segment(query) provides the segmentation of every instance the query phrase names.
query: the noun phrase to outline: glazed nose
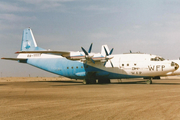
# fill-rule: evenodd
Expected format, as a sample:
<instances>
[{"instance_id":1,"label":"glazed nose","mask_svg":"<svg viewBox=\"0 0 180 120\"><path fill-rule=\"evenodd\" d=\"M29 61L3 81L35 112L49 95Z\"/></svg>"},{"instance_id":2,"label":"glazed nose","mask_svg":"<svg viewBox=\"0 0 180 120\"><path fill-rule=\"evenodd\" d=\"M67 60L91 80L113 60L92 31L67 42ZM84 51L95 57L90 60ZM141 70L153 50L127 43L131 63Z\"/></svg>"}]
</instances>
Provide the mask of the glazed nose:
<instances>
[{"instance_id":1,"label":"glazed nose","mask_svg":"<svg viewBox=\"0 0 180 120\"><path fill-rule=\"evenodd\" d=\"M175 64L175 69L176 71L179 67L179 66L176 62Z\"/></svg>"},{"instance_id":2,"label":"glazed nose","mask_svg":"<svg viewBox=\"0 0 180 120\"><path fill-rule=\"evenodd\" d=\"M174 67L176 71L179 67L179 65L177 63L173 62L171 62L171 66L175 66Z\"/></svg>"}]
</instances>

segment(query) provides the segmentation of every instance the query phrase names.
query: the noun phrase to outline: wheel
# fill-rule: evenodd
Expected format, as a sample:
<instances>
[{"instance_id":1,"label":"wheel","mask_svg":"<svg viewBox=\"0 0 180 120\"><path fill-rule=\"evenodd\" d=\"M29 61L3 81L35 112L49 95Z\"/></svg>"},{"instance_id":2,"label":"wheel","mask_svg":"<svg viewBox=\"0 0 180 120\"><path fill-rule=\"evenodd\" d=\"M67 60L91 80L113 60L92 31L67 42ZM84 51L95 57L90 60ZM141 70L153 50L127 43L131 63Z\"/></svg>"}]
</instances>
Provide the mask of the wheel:
<instances>
[{"instance_id":1,"label":"wheel","mask_svg":"<svg viewBox=\"0 0 180 120\"><path fill-rule=\"evenodd\" d=\"M150 79L149 79L145 82L148 84L152 84L152 80Z\"/></svg>"},{"instance_id":2,"label":"wheel","mask_svg":"<svg viewBox=\"0 0 180 120\"><path fill-rule=\"evenodd\" d=\"M86 83L87 85L87 82L85 78L83 81L84 86Z\"/></svg>"},{"instance_id":3,"label":"wheel","mask_svg":"<svg viewBox=\"0 0 180 120\"><path fill-rule=\"evenodd\" d=\"M98 79L98 83L101 84L105 84L110 83L110 79Z\"/></svg>"},{"instance_id":4,"label":"wheel","mask_svg":"<svg viewBox=\"0 0 180 120\"><path fill-rule=\"evenodd\" d=\"M84 79L83 82L83 84L95 84L96 83L96 79Z\"/></svg>"},{"instance_id":5,"label":"wheel","mask_svg":"<svg viewBox=\"0 0 180 120\"><path fill-rule=\"evenodd\" d=\"M91 79L89 80L90 84L96 84L96 79Z\"/></svg>"},{"instance_id":6,"label":"wheel","mask_svg":"<svg viewBox=\"0 0 180 120\"><path fill-rule=\"evenodd\" d=\"M110 83L110 79L105 79L104 82L106 83Z\"/></svg>"},{"instance_id":7,"label":"wheel","mask_svg":"<svg viewBox=\"0 0 180 120\"><path fill-rule=\"evenodd\" d=\"M155 76L157 77L153 77L153 79L160 79L160 76Z\"/></svg>"},{"instance_id":8,"label":"wheel","mask_svg":"<svg viewBox=\"0 0 180 120\"><path fill-rule=\"evenodd\" d=\"M103 79L98 79L98 84L102 84L103 83Z\"/></svg>"}]
</instances>

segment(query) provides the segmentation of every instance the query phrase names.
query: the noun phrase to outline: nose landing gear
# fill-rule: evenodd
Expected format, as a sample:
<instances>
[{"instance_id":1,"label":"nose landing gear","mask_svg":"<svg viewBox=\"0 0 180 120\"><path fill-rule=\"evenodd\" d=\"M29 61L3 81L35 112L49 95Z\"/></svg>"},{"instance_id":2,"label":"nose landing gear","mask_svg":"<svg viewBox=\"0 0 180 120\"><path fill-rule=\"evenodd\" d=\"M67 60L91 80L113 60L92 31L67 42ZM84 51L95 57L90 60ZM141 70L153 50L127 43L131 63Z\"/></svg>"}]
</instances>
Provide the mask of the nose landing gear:
<instances>
[{"instance_id":1,"label":"nose landing gear","mask_svg":"<svg viewBox=\"0 0 180 120\"><path fill-rule=\"evenodd\" d=\"M147 79L146 84L152 84L152 82L151 78L149 79Z\"/></svg>"}]
</instances>

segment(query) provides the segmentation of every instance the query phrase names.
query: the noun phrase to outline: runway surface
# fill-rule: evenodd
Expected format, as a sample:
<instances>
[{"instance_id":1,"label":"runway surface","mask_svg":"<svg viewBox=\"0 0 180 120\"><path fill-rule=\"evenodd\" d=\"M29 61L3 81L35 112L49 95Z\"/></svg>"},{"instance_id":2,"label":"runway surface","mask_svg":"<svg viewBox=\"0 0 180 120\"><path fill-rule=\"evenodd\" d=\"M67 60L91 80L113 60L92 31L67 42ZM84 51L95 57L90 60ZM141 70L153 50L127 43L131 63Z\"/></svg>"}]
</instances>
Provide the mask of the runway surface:
<instances>
[{"instance_id":1,"label":"runway surface","mask_svg":"<svg viewBox=\"0 0 180 120\"><path fill-rule=\"evenodd\" d=\"M10 120L14 119L21 120L50 120L94 120L180 120L180 79L171 79L153 80L153 85L148 85L141 79L133 79L127 80L123 79L121 84L116 81L118 80L113 80L111 84L101 84L83 85L82 81L78 81L66 79L48 78L0 78L0 120Z\"/></svg>"}]
</instances>

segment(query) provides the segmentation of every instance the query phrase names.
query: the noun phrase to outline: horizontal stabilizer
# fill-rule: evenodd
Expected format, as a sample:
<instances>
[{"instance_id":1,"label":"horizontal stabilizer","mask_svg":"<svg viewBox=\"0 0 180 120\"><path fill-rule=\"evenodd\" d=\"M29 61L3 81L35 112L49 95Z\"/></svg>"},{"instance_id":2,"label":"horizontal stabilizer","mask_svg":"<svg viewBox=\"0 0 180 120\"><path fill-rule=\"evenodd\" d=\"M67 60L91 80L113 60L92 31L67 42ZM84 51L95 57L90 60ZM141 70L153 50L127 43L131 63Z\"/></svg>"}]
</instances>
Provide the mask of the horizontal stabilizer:
<instances>
[{"instance_id":1,"label":"horizontal stabilizer","mask_svg":"<svg viewBox=\"0 0 180 120\"><path fill-rule=\"evenodd\" d=\"M10 60L19 61L21 63L26 63L27 61L27 59L23 58L0 58L6 60Z\"/></svg>"},{"instance_id":2,"label":"horizontal stabilizer","mask_svg":"<svg viewBox=\"0 0 180 120\"><path fill-rule=\"evenodd\" d=\"M28 59L18 58L2 58L0 59L11 60L16 60L14 61L22 60L26 60Z\"/></svg>"}]
</instances>

